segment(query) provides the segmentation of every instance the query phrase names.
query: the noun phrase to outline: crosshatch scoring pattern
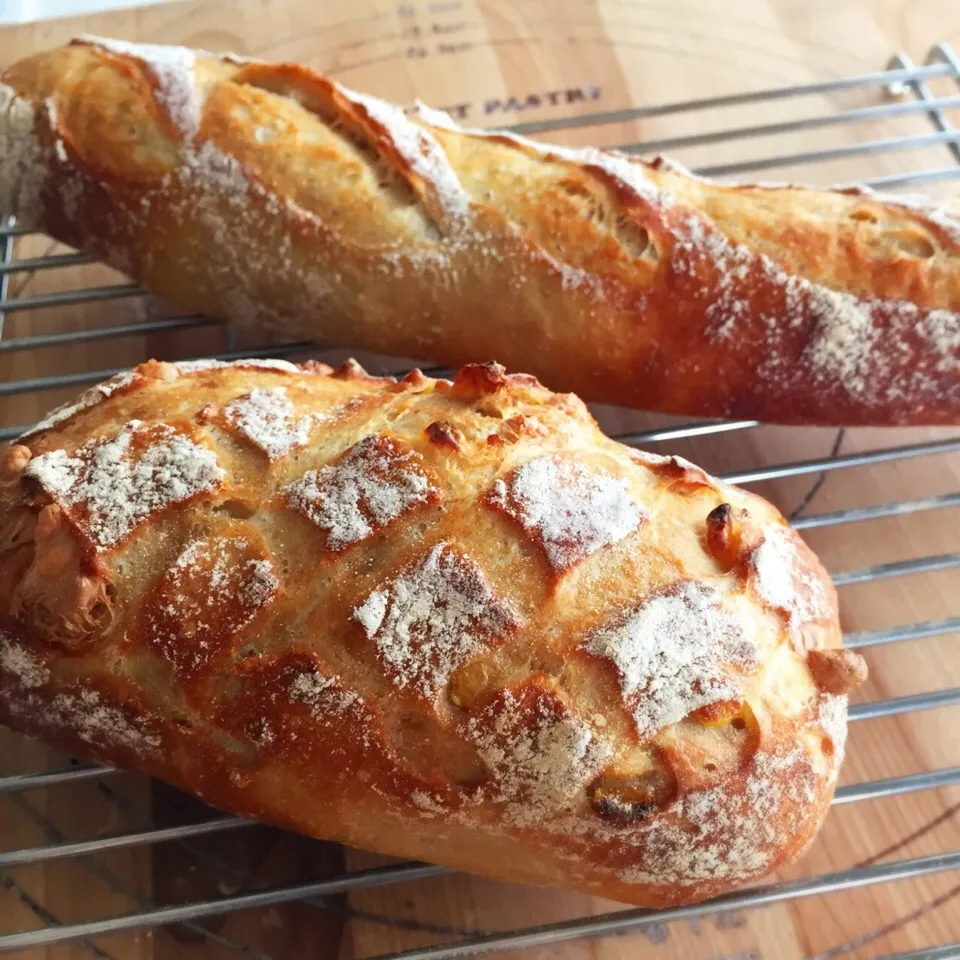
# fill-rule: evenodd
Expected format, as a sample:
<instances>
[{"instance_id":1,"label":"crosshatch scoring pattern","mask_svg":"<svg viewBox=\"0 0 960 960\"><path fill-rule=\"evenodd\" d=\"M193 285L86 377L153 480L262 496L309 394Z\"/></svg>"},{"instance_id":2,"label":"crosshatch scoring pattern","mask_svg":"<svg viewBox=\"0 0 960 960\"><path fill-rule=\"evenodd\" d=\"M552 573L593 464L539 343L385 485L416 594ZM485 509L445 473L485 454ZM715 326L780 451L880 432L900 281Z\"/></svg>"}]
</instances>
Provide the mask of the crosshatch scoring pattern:
<instances>
[{"instance_id":1,"label":"crosshatch scoring pattern","mask_svg":"<svg viewBox=\"0 0 960 960\"><path fill-rule=\"evenodd\" d=\"M359 908L346 895L395 884L409 884L409 898L417 897L417 881L445 874L441 867L406 862L348 870L335 846L293 837L214 812L139 778L60 757L50 769L18 771L0 765L0 816L21 819L47 841L0 852L0 893L21 904L24 923L15 931L0 928L0 953L71 942L82 955L106 959L146 955L131 946L143 932L162 927L188 949L210 956L242 956L278 960L295 954L271 952L268 936L243 937L244 927L225 927L224 916L257 911L260 927L302 923L302 944L321 943L331 914L412 930L424 946L376 956L378 960L436 960L555 947L559 943L633 932L647 935L638 948L662 941L669 923L712 917L736 923L741 911L876 885L960 871L960 848L893 860L874 856L850 868L812 875L801 866L796 876L703 904L657 912L627 909L575 916L545 925L492 930L409 921ZM960 108L960 60L951 48L940 44L920 67L901 55L886 70L790 88L525 124L512 129L531 135L573 130L588 144L593 129L612 123L777 101L787 106L810 96L860 89L876 102L852 109L623 146L630 153L643 154L751 140L762 144L782 134L885 122L907 116L928 119L933 130L787 154L767 153L756 159L701 167L697 172L720 178L775 174L782 167L808 167L813 180L817 164L849 159L860 163L866 184L891 190L915 189L960 177L960 132L951 125L948 112ZM129 338L182 333L181 343L200 344L212 321L196 316L170 316L148 306L137 311L137 319L54 332L17 335L16 314L101 302L148 302L141 287L125 282L73 289L68 279L50 292L23 292L30 277L64 275L89 260L24 232L13 222L0 226L0 353L29 358L28 368L41 373L0 383L2 406L16 410L15 398L79 389L117 372L112 367L44 375L44 352ZM830 455L727 472L724 479L750 486L795 478L803 495L791 503L777 502L803 532L895 519L904 524L929 511L944 512L944 525L954 522L960 491L824 512L809 509L826 480L837 471L915 461L917 470L935 456L960 453L960 435L939 434L931 439L841 453L845 431L836 431ZM74 919L53 913L23 879L29 871L56 863L71 864L70 882L102 886L101 916ZM960 765L845 785L838 790L834 805L863 804L960 785ZM839 588L960 568L960 544L956 550L832 571ZM643 447L728 436L762 428L753 421L670 423L621 435L622 442ZM853 724L960 704L960 686L859 702L849 712ZM847 634L847 646L863 649L960 634L960 615ZM255 355L342 358L346 353L299 341L245 346L233 332L230 349L211 354L221 360ZM869 177L872 156L921 149L950 154L952 163ZM70 804L109 810L108 826L82 839L68 838L56 824L56 811ZM181 881L177 890L148 888L135 870L135 853L150 845ZM960 942L891 954L887 958L960 957ZM402 372L402 361L373 358L374 372ZM817 956L851 956L871 938ZM0 423L1 440L15 437L27 424ZM953 83L956 92L933 94L931 83ZM294 903L301 914L278 913Z\"/></svg>"}]
</instances>

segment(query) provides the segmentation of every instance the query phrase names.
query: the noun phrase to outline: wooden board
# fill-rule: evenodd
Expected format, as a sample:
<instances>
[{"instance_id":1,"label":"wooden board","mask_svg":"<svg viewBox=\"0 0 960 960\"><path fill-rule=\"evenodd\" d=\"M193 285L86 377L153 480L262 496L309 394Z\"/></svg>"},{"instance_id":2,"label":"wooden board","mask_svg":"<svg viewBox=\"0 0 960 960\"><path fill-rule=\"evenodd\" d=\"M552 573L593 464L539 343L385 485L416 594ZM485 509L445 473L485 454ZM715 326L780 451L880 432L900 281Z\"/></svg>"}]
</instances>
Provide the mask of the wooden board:
<instances>
[{"instance_id":1,"label":"wooden board","mask_svg":"<svg viewBox=\"0 0 960 960\"><path fill-rule=\"evenodd\" d=\"M404 101L417 96L476 125L494 125L816 81L880 69L896 49L921 57L934 41L960 42L960 7L942 0L818 2L791 0L728 0L724 4L639 0L407 0L403 2L242 0L169 5L0 30L0 64L87 31L141 41L172 42L311 63L351 86ZM250 945L249 957L351 960L448 940L472 931L492 931L598 914L617 907L597 899L451 876L302 905L251 912L206 922L208 933L185 927L26 952L28 958L114 957L120 960L205 960L238 956L238 945ZM960 939L960 876L953 873L662 927L615 939L576 942L506 955L527 960L623 960L640 956L668 960L798 960L803 957L874 957ZM0 933L31 928L44 916L64 922L305 879L382 862L372 855L259 829L212 838L0 873ZM138 829L149 819L166 824L201 818L199 807L137 777L125 776L0 799L0 850ZM836 808L810 855L789 876L805 876L864 863L960 849L960 790L950 789ZM842 781L851 783L960 764L955 709L855 724ZM127 337L0 354L0 382L132 364L149 354L169 358L263 342L214 326L184 333ZM809 539L833 571L960 549L956 511L935 512L813 531ZM882 91L873 88L565 131L561 142L613 145L882 103ZM805 511L815 513L960 490L960 457L938 456L828 474ZM851 632L958 615L956 570L844 588L843 625ZM836 431L766 428L669 445L715 472L824 456L837 440ZM872 678L861 698L876 699L960 685L955 634L869 650ZM924 117L682 150L677 158L695 165L930 131ZM163 307L148 300L130 299L8 315L4 340L134 322L163 314ZM778 169L774 176L828 182L950 164L954 158L943 148L894 152L860 160ZM11 295L35 295L117 279L102 267L80 267L13 277ZM43 748L0 733L0 775L66 762ZM842 437L842 452L919 442L951 431L858 430ZM2 399L0 424L29 423L72 390ZM755 485L787 512L802 503L816 476ZM659 418L606 408L597 413L611 432L664 422ZM50 243L32 237L17 244L17 256L47 251Z\"/></svg>"}]
</instances>

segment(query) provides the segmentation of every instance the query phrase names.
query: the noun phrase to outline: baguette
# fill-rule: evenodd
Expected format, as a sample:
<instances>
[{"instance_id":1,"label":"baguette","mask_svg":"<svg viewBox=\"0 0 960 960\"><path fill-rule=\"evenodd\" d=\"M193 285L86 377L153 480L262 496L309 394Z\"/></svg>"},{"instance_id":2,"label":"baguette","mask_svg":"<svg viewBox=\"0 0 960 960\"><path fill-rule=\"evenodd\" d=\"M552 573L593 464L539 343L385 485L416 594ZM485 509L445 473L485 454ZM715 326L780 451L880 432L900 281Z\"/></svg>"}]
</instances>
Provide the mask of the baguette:
<instances>
[{"instance_id":1,"label":"baguette","mask_svg":"<svg viewBox=\"0 0 960 960\"><path fill-rule=\"evenodd\" d=\"M382 853L431 861L505 880L563 886L649 907L697 901L766 874L801 855L827 812L844 749L847 695L864 676L862 658L841 648L834 587L814 556L773 507L678 458L640 453L604 437L581 402L489 364L464 367L452 382L413 373L401 381L368 376L352 362L339 369L272 361L173 364L149 362L63 407L8 450L0 484L0 721L76 754L160 777L225 810Z\"/></svg>"},{"instance_id":2,"label":"baguette","mask_svg":"<svg viewBox=\"0 0 960 960\"><path fill-rule=\"evenodd\" d=\"M812 424L954 424L960 422L960 222L949 209L858 189L715 185L665 161L640 162L615 153L549 146L505 133L459 130L445 115L423 108L413 118L379 100L348 90L311 69L188 50L86 38L11 66L0 79L0 210L108 262L181 307L294 335L454 365L495 357L509 368L529 369L555 389L576 391L585 398L674 413Z\"/></svg>"}]
</instances>

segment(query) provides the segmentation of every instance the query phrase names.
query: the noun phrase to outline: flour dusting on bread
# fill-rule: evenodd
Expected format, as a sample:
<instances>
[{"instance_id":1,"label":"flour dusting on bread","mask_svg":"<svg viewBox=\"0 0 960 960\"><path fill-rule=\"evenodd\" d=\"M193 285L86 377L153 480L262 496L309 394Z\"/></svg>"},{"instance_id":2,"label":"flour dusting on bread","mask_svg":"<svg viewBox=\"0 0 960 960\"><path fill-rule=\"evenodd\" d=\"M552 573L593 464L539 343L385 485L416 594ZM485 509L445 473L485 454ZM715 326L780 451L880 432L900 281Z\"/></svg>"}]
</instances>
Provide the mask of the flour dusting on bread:
<instances>
[{"instance_id":1,"label":"flour dusting on bread","mask_svg":"<svg viewBox=\"0 0 960 960\"><path fill-rule=\"evenodd\" d=\"M225 406L223 412L225 420L267 455L270 460L281 459L293 450L308 443L313 418L307 416L296 418L294 406L283 386L254 389Z\"/></svg>"},{"instance_id":2,"label":"flour dusting on bread","mask_svg":"<svg viewBox=\"0 0 960 960\"><path fill-rule=\"evenodd\" d=\"M73 731L83 740L95 746L123 746L134 750L159 747L159 738L122 710L103 702L97 691L85 690L78 693L63 693L55 696L48 706L48 721L57 727Z\"/></svg>"},{"instance_id":3,"label":"flour dusting on bread","mask_svg":"<svg viewBox=\"0 0 960 960\"><path fill-rule=\"evenodd\" d=\"M0 693L13 715L40 716L46 732L56 734L72 734L95 749L123 748L146 754L160 745L160 738L151 728L149 721L134 717L132 713L107 703L96 690L78 689L58 693L51 697L44 697L36 693L28 693L22 696L5 696Z\"/></svg>"},{"instance_id":4,"label":"flour dusting on bread","mask_svg":"<svg viewBox=\"0 0 960 960\"><path fill-rule=\"evenodd\" d=\"M68 420L77 414L92 407L133 383L138 375L132 371L118 374L86 391L76 400L64 404L54 410L38 423L25 432L18 438L19 442L40 432L51 429Z\"/></svg>"},{"instance_id":5,"label":"flour dusting on bread","mask_svg":"<svg viewBox=\"0 0 960 960\"><path fill-rule=\"evenodd\" d=\"M296 374L303 371L295 364L285 360L272 358L249 358L235 361L224 361L212 359L205 359L185 361L177 361L173 364L179 372L189 374L229 368L259 370Z\"/></svg>"},{"instance_id":6,"label":"flour dusting on bread","mask_svg":"<svg viewBox=\"0 0 960 960\"><path fill-rule=\"evenodd\" d=\"M431 701L444 689L454 671L469 660L500 641L519 626L519 619L509 605L495 595L481 568L470 558L448 543L440 543L394 578L376 589L355 609L353 615L369 639L373 641L390 677L398 688L410 690Z\"/></svg>"},{"instance_id":7,"label":"flour dusting on bread","mask_svg":"<svg viewBox=\"0 0 960 960\"><path fill-rule=\"evenodd\" d=\"M682 719L698 708L718 701L739 698L743 691L736 673L753 669L759 660L756 645L731 615L722 608L719 594L711 588L690 580L643 601L611 625L598 629L582 646L587 653L609 660L616 667L624 699L642 739L650 738L659 730Z\"/></svg>"},{"instance_id":8,"label":"flour dusting on bread","mask_svg":"<svg viewBox=\"0 0 960 960\"><path fill-rule=\"evenodd\" d=\"M365 95L338 85L339 92L349 100L361 105L368 115L388 133L396 150L410 166L414 173L434 189L445 211L451 216L462 218L470 211L470 197L461 184L442 147L428 130L410 120L401 109L378 98Z\"/></svg>"},{"instance_id":9,"label":"flour dusting on bread","mask_svg":"<svg viewBox=\"0 0 960 960\"><path fill-rule=\"evenodd\" d=\"M629 495L625 481L608 473L589 470L568 457L548 456L532 460L496 481L488 497L490 503L511 516L541 546L554 570L562 573L602 548L618 542L634 531L645 517L644 511Z\"/></svg>"},{"instance_id":10,"label":"flour dusting on bread","mask_svg":"<svg viewBox=\"0 0 960 960\"><path fill-rule=\"evenodd\" d=\"M146 520L172 505L217 488L226 476L213 451L196 443L167 424L151 426L136 420L129 422L113 439L90 441L70 456L60 449L33 458L24 470L24 476L36 481L43 490L74 515L74 519L100 550L115 546Z\"/></svg>"},{"instance_id":11,"label":"flour dusting on bread","mask_svg":"<svg viewBox=\"0 0 960 960\"><path fill-rule=\"evenodd\" d=\"M352 447L336 462L306 474L287 488L286 497L291 506L305 515L327 533L329 550L341 550L379 532L412 509L437 501L439 494L423 470L421 457L389 437L375 435L364 438Z\"/></svg>"},{"instance_id":12,"label":"flour dusting on bread","mask_svg":"<svg viewBox=\"0 0 960 960\"><path fill-rule=\"evenodd\" d=\"M848 697L844 695L821 694L816 720L821 731L828 736L833 747L831 756L833 776L836 777L844 758L848 731L847 724Z\"/></svg>"},{"instance_id":13,"label":"flour dusting on bread","mask_svg":"<svg viewBox=\"0 0 960 960\"><path fill-rule=\"evenodd\" d=\"M597 737L582 719L551 691L531 685L518 691L505 690L466 723L466 731L493 777L492 795L495 800L507 803L507 820L518 825L532 825L569 807L585 786L610 759L613 751L609 744Z\"/></svg>"},{"instance_id":14,"label":"flour dusting on bread","mask_svg":"<svg viewBox=\"0 0 960 960\"><path fill-rule=\"evenodd\" d=\"M873 405L908 395L920 396L934 388L933 372L947 373L960 367L960 343L956 332L960 327L960 314L946 310L922 311L909 302L857 297L792 274L765 255L729 239L702 216L688 216L676 231L676 258L672 268L679 274L696 273L708 264L716 273L702 293L710 299L705 315L710 325L706 333L721 345L738 336L754 312L751 297L757 276L782 298L782 303L764 317L767 360L757 370L767 381L782 381L804 367L816 383L838 386L860 402ZM921 364L895 374L893 364L903 359L880 348L881 343L899 343L904 356L912 352L907 338L917 331L932 348L931 370ZM782 351L782 342L805 325L807 345L800 356L789 359Z\"/></svg>"},{"instance_id":15,"label":"flour dusting on bread","mask_svg":"<svg viewBox=\"0 0 960 960\"><path fill-rule=\"evenodd\" d=\"M940 357L936 367L939 372L956 374L960 373L960 314L942 310L935 310L928 313L921 321L918 328L920 332L936 349Z\"/></svg>"},{"instance_id":16,"label":"flour dusting on bread","mask_svg":"<svg viewBox=\"0 0 960 960\"><path fill-rule=\"evenodd\" d=\"M180 621L190 621L192 631L217 628L217 618L224 618L223 606L230 604L232 615L228 626L234 631L241 629L276 595L280 584L270 559L247 555L252 546L242 537L233 537L230 541L198 540L191 542L175 561L168 572L171 588L177 593L178 605L169 612ZM203 589L199 591L187 591L185 577L202 577ZM197 594L196 607L184 597ZM204 616L204 606L211 612Z\"/></svg>"},{"instance_id":17,"label":"flour dusting on bread","mask_svg":"<svg viewBox=\"0 0 960 960\"><path fill-rule=\"evenodd\" d=\"M300 673L291 681L288 692L291 700L306 704L317 719L325 719L342 714L352 706L362 704L362 698L356 691L345 689L338 677L326 676L317 671L309 673Z\"/></svg>"},{"instance_id":18,"label":"flour dusting on bread","mask_svg":"<svg viewBox=\"0 0 960 960\"><path fill-rule=\"evenodd\" d=\"M42 686L47 683L50 677L50 673L31 652L3 632L0 627L0 675L12 676L23 689L34 689Z\"/></svg>"},{"instance_id":19,"label":"flour dusting on bread","mask_svg":"<svg viewBox=\"0 0 960 960\"><path fill-rule=\"evenodd\" d=\"M135 58L147 67L156 84L155 96L168 113L179 131L189 139L193 139L199 129L201 117L201 102L194 75L196 51L182 46L135 43L83 34L78 40L117 55Z\"/></svg>"},{"instance_id":20,"label":"flour dusting on bread","mask_svg":"<svg viewBox=\"0 0 960 960\"><path fill-rule=\"evenodd\" d=\"M705 790L691 792L664 810L661 823L643 830L640 840L645 866L620 870L619 877L629 884L689 885L704 881L729 880L741 883L761 876L773 866L781 851L782 830L798 831L804 827L803 810L816 801L816 778L805 754L799 749L782 754L757 753L741 790L724 784Z\"/></svg>"},{"instance_id":21,"label":"flour dusting on bread","mask_svg":"<svg viewBox=\"0 0 960 960\"><path fill-rule=\"evenodd\" d=\"M795 539L797 535L783 525L770 525L764 529L762 542L751 555L751 563L756 574L757 590L764 601L788 613L792 627L797 628L805 623L827 620L831 615L831 609L823 586L819 579L804 571L800 561Z\"/></svg>"}]
</instances>

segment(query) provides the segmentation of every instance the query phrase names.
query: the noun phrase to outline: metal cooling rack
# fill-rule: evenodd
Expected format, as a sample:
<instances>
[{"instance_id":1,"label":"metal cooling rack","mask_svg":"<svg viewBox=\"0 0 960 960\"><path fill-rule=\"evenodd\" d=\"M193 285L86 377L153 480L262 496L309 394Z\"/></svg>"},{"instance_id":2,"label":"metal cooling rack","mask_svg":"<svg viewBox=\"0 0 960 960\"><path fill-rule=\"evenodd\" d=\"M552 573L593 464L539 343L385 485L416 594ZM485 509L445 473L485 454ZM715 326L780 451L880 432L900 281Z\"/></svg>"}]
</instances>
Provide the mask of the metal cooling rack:
<instances>
[{"instance_id":1,"label":"metal cooling rack","mask_svg":"<svg viewBox=\"0 0 960 960\"><path fill-rule=\"evenodd\" d=\"M931 122L934 131L788 154L771 154L741 162L700 167L696 172L717 177L937 147L948 149L956 163L860 180L870 186L896 189L960 178L960 130L952 126L945 111L960 107L960 59L948 45L934 46L922 67L900 54L883 71L758 92L523 124L513 130L534 134L733 107L860 90L874 95L878 104L808 117L623 145L626 152L645 153L752 139L761 143L778 135L915 116ZM703 904L661 911L634 909L510 931L466 937L456 942L381 956L370 960L450 960L646 929L672 921L761 906L960 869L960 851L855 868L741 891ZM328 896L443 874L445 868L415 863L401 863L315 881L233 894L163 907L136 893L137 912L81 922L62 922L35 902L31 908L44 925L33 931L0 935L0 954L75 941L92 957L112 957L93 940L107 934L177 925L230 951L270 960L260 949L239 944L201 922L233 912L301 901L329 909ZM27 272L57 270L91 262L81 254L70 253L15 259L15 242L27 232L11 221L0 227L0 355L45 349L146 334L198 328L212 322L200 316L177 316L78 331L2 338L4 316L44 308L145 296L142 286L124 284L27 296L11 296L10 278ZM228 816L68 842L38 813L50 844L0 853L0 887L31 900L9 877L14 869L133 848L251 829L252 823ZM946 439L764 467L725 476L739 485L827 472L960 451L960 436ZM842 787L836 792L835 805L882 799L960 784L960 766ZM798 529L832 526L960 506L960 493L800 517L793 522ZM100 784L117 772L103 766L74 764L56 770L0 777L0 794L19 799L25 791L94 781ZM856 705L850 708L851 723L960 704L960 687ZM960 551L834 573L837 586L960 567ZM960 632L960 616L847 635L847 647L865 648ZM618 437L627 444L647 444L756 428L756 421L707 421L636 432ZM0 397L93 384L118 371L100 369L0 383ZM297 341L213 354L218 360L260 355L283 356L308 353L323 356L321 345ZM960 958L960 943L887 956L886 960ZM957 95L934 96L927 83L934 80L957 86ZM24 426L0 427L0 441L16 436Z\"/></svg>"}]
</instances>

